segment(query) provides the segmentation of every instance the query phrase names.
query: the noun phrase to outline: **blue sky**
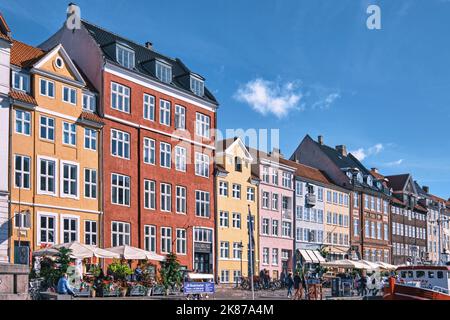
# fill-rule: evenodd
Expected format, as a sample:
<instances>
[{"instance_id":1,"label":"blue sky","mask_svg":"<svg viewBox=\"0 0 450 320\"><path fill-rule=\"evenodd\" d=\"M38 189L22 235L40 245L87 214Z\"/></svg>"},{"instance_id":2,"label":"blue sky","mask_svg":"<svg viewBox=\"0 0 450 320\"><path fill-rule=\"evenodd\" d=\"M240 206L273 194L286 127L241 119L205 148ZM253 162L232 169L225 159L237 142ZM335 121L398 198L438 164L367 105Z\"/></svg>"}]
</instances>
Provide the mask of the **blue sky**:
<instances>
[{"instance_id":1,"label":"blue sky","mask_svg":"<svg viewBox=\"0 0 450 320\"><path fill-rule=\"evenodd\" d=\"M368 167L378 167L383 174L411 173L420 184L430 186L431 192L445 198L450 197L450 107L450 0L397 0L393 1L321 0L284 0L232 1L228 0L164 1L135 1L77 0L83 18L139 42L151 41L158 52L183 59L192 70L201 74L207 79L207 85L220 101L219 128L248 128L280 129L280 146L283 153L289 156L307 132L314 137L320 134L325 135L325 143L331 145L344 144L359 156ZM68 1L0 0L0 7L11 27L15 38L36 45L43 41L60 27L65 18L65 11ZM368 30L366 26L366 10L369 4L378 4L381 8L382 30Z\"/></svg>"}]
</instances>

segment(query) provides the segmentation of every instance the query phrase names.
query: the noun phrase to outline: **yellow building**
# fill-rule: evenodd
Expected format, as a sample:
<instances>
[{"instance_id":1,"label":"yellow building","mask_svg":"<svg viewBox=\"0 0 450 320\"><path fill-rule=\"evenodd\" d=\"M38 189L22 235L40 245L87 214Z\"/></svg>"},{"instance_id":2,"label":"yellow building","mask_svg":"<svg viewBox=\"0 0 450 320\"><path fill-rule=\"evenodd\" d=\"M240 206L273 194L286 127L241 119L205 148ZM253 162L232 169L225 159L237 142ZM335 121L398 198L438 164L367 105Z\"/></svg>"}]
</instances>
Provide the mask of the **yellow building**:
<instances>
[{"instance_id":1,"label":"yellow building","mask_svg":"<svg viewBox=\"0 0 450 320\"><path fill-rule=\"evenodd\" d=\"M253 271L258 274L259 266L259 245L258 241L259 231L258 208L257 203L259 178L252 176L251 169L253 158L241 140L237 138L218 142L216 158L216 229L217 275L222 284L235 284L240 281L241 275L247 277L249 273L249 238L248 219L250 210L253 222L253 241L252 245L254 265Z\"/></svg>"},{"instance_id":2,"label":"yellow building","mask_svg":"<svg viewBox=\"0 0 450 320\"><path fill-rule=\"evenodd\" d=\"M12 107L11 111L10 186L10 217L13 225L10 239L11 259L17 263L27 263L29 252L50 245L76 241L95 245L99 244L101 207L100 164L99 152L101 145L101 120L96 114L96 96L87 84L61 45L57 46L48 52L32 47L18 41L14 41L11 54L12 83L11 88Z\"/></svg>"},{"instance_id":3,"label":"yellow building","mask_svg":"<svg viewBox=\"0 0 450 320\"><path fill-rule=\"evenodd\" d=\"M349 257L350 241L350 203L349 199L350 195L349 191L330 184L329 187L324 190L325 194L324 209L325 217L324 221L325 249L327 252L327 259L332 261L335 260L341 260Z\"/></svg>"}]
</instances>

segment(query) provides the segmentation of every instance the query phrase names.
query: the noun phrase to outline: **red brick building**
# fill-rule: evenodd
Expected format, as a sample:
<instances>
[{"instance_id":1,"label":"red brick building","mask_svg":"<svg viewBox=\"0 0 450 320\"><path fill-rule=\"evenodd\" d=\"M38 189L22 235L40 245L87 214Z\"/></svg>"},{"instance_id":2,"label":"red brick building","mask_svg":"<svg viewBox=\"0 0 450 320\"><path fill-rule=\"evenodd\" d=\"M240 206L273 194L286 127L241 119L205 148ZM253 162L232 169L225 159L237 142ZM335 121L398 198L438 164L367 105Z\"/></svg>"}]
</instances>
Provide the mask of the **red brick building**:
<instances>
[{"instance_id":1,"label":"red brick building","mask_svg":"<svg viewBox=\"0 0 450 320\"><path fill-rule=\"evenodd\" d=\"M213 162L215 142L213 132L216 126L217 101L204 85L204 78L190 71L179 59L169 58L154 51L150 43L141 45L83 20L80 28L74 31L63 28L41 45L45 49L62 42L70 55L99 92L100 102L97 108L104 121L103 138L102 180L103 190L103 246L108 247L129 244L163 255L172 252L176 253L182 265L189 269L212 273L214 261L213 245L214 239L214 197Z\"/></svg>"}]
</instances>

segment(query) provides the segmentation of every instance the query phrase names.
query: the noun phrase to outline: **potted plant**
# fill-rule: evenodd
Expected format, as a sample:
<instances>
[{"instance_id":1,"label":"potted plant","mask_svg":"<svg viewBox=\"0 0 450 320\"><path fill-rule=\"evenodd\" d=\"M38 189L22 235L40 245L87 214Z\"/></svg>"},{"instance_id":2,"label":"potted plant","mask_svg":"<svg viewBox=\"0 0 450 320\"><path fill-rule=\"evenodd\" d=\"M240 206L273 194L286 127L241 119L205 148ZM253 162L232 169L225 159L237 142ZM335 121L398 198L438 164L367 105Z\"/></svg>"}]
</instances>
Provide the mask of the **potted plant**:
<instances>
[{"instance_id":1,"label":"potted plant","mask_svg":"<svg viewBox=\"0 0 450 320\"><path fill-rule=\"evenodd\" d=\"M110 264L108 268L108 272L112 275L113 275L114 279L118 281L118 283L120 290L122 296L126 296L126 294L128 290L127 277L131 275L133 272L131 268L130 268L128 264L122 261L114 260L112 264Z\"/></svg>"}]
</instances>

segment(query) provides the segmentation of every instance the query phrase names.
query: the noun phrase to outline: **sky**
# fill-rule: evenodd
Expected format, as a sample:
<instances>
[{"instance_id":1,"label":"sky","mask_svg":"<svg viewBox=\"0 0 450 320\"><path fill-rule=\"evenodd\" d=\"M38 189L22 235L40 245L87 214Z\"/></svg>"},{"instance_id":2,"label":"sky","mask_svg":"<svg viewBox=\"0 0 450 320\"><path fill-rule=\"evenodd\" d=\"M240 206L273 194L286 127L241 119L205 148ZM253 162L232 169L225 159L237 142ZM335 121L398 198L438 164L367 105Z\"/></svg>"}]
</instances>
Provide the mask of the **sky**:
<instances>
[{"instance_id":1,"label":"sky","mask_svg":"<svg viewBox=\"0 0 450 320\"><path fill-rule=\"evenodd\" d=\"M322 134L326 144L332 146L343 144L369 168L376 167L385 175L411 173L420 184L430 186L430 192L446 199L450 197L450 0L307 0L272 0L244 1L220 0L172 1L77 0L82 18L140 43L151 41L156 51L182 59L191 70L204 76L208 87L219 100L218 129L278 129L281 152L288 158L307 133L315 139ZM64 21L68 0L0 0L0 9L7 19L15 38L33 45L38 45L59 29ZM368 17L367 9L373 3L381 8L381 30L369 30L365 24Z\"/></svg>"}]
</instances>

